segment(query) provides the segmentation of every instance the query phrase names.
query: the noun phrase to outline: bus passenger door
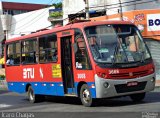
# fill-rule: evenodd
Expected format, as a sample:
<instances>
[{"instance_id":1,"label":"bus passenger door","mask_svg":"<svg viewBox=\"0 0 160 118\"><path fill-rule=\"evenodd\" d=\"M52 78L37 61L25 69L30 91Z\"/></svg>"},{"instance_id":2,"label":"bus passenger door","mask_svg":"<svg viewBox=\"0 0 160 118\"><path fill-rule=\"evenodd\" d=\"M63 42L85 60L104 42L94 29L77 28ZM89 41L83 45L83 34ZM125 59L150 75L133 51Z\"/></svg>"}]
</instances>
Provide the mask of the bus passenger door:
<instances>
[{"instance_id":1,"label":"bus passenger door","mask_svg":"<svg viewBox=\"0 0 160 118\"><path fill-rule=\"evenodd\" d=\"M64 89L64 93L67 94L74 94L74 80L73 75L72 60L72 36L64 36L66 37L61 37L61 60L62 70L62 74Z\"/></svg>"}]
</instances>

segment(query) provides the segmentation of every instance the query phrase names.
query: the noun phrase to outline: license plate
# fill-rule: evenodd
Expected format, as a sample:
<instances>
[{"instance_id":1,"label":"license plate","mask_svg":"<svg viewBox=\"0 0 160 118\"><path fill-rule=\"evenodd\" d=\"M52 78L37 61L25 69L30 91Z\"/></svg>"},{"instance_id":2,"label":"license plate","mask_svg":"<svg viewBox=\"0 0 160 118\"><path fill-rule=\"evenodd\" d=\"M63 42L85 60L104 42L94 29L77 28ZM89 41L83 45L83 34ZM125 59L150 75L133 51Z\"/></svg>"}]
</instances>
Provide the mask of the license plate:
<instances>
[{"instance_id":1,"label":"license plate","mask_svg":"<svg viewBox=\"0 0 160 118\"><path fill-rule=\"evenodd\" d=\"M134 82L136 81L132 82L128 82L127 85L128 86L137 86L138 84L138 82Z\"/></svg>"}]
</instances>

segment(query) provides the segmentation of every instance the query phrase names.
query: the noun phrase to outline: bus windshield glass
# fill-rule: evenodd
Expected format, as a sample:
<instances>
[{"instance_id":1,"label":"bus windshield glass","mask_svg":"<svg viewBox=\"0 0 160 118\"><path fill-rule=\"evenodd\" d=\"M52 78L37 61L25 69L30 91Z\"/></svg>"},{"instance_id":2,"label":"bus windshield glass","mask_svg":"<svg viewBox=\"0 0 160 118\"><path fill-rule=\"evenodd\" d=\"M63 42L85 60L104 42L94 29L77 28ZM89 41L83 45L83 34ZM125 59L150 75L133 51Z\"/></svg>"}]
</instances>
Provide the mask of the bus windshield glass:
<instances>
[{"instance_id":1,"label":"bus windshield glass","mask_svg":"<svg viewBox=\"0 0 160 118\"><path fill-rule=\"evenodd\" d=\"M107 63L126 63L133 62L144 61L149 58L151 58L151 56L148 49L145 44L141 35L138 29L133 25L121 25L115 24L113 25L102 25L86 27L85 30L85 31L88 41L93 57L96 62Z\"/></svg>"}]
</instances>

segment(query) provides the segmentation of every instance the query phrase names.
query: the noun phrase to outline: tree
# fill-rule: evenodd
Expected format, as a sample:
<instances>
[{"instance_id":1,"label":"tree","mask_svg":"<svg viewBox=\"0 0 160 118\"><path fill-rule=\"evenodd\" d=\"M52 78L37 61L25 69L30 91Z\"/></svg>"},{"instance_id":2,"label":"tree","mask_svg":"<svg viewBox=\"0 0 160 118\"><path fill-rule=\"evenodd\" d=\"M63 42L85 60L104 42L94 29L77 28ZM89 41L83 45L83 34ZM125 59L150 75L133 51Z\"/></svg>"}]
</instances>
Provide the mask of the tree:
<instances>
[{"instance_id":1,"label":"tree","mask_svg":"<svg viewBox=\"0 0 160 118\"><path fill-rule=\"evenodd\" d=\"M62 2L58 2L60 3L55 3L51 5L55 6L56 10L58 8L62 8Z\"/></svg>"}]
</instances>

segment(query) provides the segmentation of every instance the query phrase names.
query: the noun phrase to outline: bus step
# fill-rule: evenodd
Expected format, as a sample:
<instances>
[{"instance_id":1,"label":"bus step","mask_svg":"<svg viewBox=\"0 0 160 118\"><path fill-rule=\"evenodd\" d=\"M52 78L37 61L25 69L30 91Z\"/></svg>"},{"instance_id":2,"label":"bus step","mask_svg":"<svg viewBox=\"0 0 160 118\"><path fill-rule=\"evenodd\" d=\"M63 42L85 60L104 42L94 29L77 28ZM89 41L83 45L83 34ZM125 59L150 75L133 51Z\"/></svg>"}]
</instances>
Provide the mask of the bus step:
<instances>
[{"instance_id":1,"label":"bus step","mask_svg":"<svg viewBox=\"0 0 160 118\"><path fill-rule=\"evenodd\" d=\"M77 97L77 95L75 94L66 94L63 96L68 96Z\"/></svg>"}]
</instances>

